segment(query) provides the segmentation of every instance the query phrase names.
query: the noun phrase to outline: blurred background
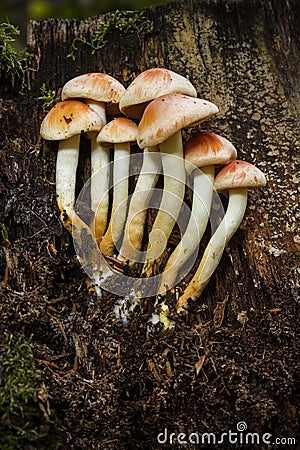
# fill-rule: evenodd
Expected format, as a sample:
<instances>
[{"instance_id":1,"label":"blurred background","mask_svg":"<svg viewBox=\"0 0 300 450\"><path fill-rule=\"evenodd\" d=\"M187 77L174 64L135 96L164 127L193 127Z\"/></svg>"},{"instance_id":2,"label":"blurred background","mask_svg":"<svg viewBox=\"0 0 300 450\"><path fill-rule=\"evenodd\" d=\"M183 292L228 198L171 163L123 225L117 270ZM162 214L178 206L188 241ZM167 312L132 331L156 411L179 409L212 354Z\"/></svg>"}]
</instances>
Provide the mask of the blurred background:
<instances>
[{"instance_id":1,"label":"blurred background","mask_svg":"<svg viewBox=\"0 0 300 450\"><path fill-rule=\"evenodd\" d=\"M117 10L133 10L158 4L166 3L169 1L159 0L0 0L0 23L8 21L19 28L21 33L19 42L26 43L26 24L29 19L43 20L50 17L69 18L76 18L80 19Z\"/></svg>"}]
</instances>

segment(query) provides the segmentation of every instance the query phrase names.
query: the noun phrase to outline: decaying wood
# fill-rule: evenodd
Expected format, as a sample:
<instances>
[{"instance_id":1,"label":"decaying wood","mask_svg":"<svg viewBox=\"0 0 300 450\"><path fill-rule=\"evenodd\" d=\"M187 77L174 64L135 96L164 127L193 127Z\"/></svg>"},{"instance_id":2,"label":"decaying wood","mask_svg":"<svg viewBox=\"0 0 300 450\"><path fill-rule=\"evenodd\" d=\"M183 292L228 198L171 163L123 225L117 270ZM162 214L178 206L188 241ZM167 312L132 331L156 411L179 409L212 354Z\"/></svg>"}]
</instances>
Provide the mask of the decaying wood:
<instances>
[{"instance_id":1,"label":"decaying wood","mask_svg":"<svg viewBox=\"0 0 300 450\"><path fill-rule=\"evenodd\" d=\"M104 47L93 54L87 45L79 43L75 61L68 57L74 37L90 39L101 21L109 20L110 14L80 21L53 19L28 23L28 46L32 54L31 89L21 96L2 75L0 88L1 148L1 174L0 221L7 228L9 241L2 241L0 252L1 262L1 347L5 347L6 335L24 329L26 335L34 334L33 343L36 359L51 362L55 355L65 355L49 370L43 365L46 387L50 392L57 435L66 448L110 449L121 448L158 448L156 436L167 427L170 432L226 432L243 419L250 430L260 433L267 430L275 436L296 436L299 427L296 409L299 378L299 336L297 328L297 307L299 303L299 138L300 71L298 6L290 1L239 1L187 0L144 9L144 14L149 23L141 35L114 32ZM268 176L266 189L250 192L247 212L241 228L228 245L218 269L201 298L184 317L174 317L176 327L163 337L155 327L150 330L147 321L153 310L154 299L145 300L135 311L127 329L123 329L113 315L114 296L106 293L100 301L87 287L84 275L75 257L71 239L60 223L55 200L55 166L56 144L45 145L39 139L39 127L44 114L39 96L42 85L59 93L66 80L82 73L100 71L114 76L126 86L142 71L152 67L165 67L188 77L201 97L216 103L220 111L216 117L204 124L203 128L222 134L235 144L240 158L256 164ZM54 320L46 311L55 299L62 299L55 304ZM224 307L216 324L214 310L223 303ZM76 373L71 373L76 358Z\"/></svg>"}]
</instances>

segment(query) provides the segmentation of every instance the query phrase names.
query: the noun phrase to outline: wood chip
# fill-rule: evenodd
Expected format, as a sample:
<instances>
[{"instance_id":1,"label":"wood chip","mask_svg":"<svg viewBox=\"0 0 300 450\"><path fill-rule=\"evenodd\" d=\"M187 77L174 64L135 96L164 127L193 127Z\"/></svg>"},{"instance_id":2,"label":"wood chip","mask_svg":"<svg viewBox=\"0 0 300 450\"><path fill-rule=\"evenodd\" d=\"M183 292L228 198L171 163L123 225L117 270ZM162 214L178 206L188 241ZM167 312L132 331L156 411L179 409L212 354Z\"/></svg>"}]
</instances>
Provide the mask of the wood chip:
<instances>
[{"instance_id":1,"label":"wood chip","mask_svg":"<svg viewBox=\"0 0 300 450\"><path fill-rule=\"evenodd\" d=\"M202 355L196 363L195 365L196 375L198 376L200 372L201 371L206 358L206 354Z\"/></svg>"},{"instance_id":2,"label":"wood chip","mask_svg":"<svg viewBox=\"0 0 300 450\"><path fill-rule=\"evenodd\" d=\"M213 322L214 329L217 329L221 327L224 319L225 309L227 303L229 298L229 294L228 293L223 301L224 302L217 302L217 304L213 312L214 315Z\"/></svg>"}]
</instances>

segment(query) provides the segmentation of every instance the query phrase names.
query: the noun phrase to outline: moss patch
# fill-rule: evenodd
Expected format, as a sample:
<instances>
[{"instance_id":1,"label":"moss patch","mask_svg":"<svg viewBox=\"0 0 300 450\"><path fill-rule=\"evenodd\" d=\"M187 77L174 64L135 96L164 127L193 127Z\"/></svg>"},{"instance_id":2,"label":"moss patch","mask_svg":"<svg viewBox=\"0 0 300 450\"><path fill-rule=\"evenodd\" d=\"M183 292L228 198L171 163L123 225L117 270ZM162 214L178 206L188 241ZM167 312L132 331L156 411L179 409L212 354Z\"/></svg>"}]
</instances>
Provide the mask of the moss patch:
<instances>
[{"instance_id":1,"label":"moss patch","mask_svg":"<svg viewBox=\"0 0 300 450\"><path fill-rule=\"evenodd\" d=\"M98 29L92 37L90 41L80 38L75 38L72 43L72 50L68 56L74 60L76 58L75 54L78 49L78 44L81 43L90 47L92 54L104 47L108 41L107 39L109 35L117 31L126 34L140 34L150 29L150 22L144 15L144 11L116 11L107 17L107 19L99 24Z\"/></svg>"},{"instance_id":2,"label":"moss patch","mask_svg":"<svg viewBox=\"0 0 300 450\"><path fill-rule=\"evenodd\" d=\"M22 335L13 346L13 336L9 336L8 346L6 352L1 358L0 413L0 448L8 450L23 449L36 449L40 448L41 439L47 435L47 423L49 416L47 402L47 395L41 381L41 372L36 368L33 354L30 343L25 341Z\"/></svg>"},{"instance_id":3,"label":"moss patch","mask_svg":"<svg viewBox=\"0 0 300 450\"><path fill-rule=\"evenodd\" d=\"M28 65L27 59L30 53L26 50L17 50L13 45L16 36L20 35L20 29L9 23L0 23L0 67L1 71L5 72L6 76L10 81L12 86L14 86L17 80L20 84L20 93L29 88L29 71L32 70Z\"/></svg>"}]
</instances>

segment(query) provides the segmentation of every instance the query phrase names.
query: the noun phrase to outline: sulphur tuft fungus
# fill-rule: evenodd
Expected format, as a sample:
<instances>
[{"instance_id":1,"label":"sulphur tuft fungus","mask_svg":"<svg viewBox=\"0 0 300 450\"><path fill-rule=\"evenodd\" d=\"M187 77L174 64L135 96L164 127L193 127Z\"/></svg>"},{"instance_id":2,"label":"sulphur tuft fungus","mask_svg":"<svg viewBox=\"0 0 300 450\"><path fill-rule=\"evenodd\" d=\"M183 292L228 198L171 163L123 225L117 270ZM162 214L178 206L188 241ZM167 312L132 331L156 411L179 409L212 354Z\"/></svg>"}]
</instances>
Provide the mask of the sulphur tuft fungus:
<instances>
[{"instance_id":1,"label":"sulphur tuft fungus","mask_svg":"<svg viewBox=\"0 0 300 450\"><path fill-rule=\"evenodd\" d=\"M76 100L66 100L55 105L45 117L41 125L40 134L43 139L59 141L56 166L56 186L57 200L61 215L62 222L69 232L72 232L72 226L75 218L78 219L74 211L75 203L76 173L78 164L80 141L80 134L100 130L102 126L102 122L97 113L84 103Z\"/></svg>"},{"instance_id":2,"label":"sulphur tuft fungus","mask_svg":"<svg viewBox=\"0 0 300 450\"><path fill-rule=\"evenodd\" d=\"M266 182L265 175L256 167L250 163L239 160L234 160L226 165L219 173L216 178L214 184L215 189L221 192L228 191L229 198L227 210L220 224L212 236L205 250L199 265L194 276L183 293L179 298L176 305L177 312L180 312L186 305L189 299L194 300L200 296L218 265L220 259L224 248L237 230L243 219L247 203L247 193L249 188L257 188L265 186Z\"/></svg>"},{"instance_id":3,"label":"sulphur tuft fungus","mask_svg":"<svg viewBox=\"0 0 300 450\"><path fill-rule=\"evenodd\" d=\"M138 127L138 145L142 148L153 146L159 146L164 176L164 188L160 207L150 233L145 265L145 273L148 278L151 274L155 260L159 262L173 228L177 219L184 199L186 175L181 130L200 123L210 118L219 111L217 106L209 101L180 94L166 94L150 102L146 108Z\"/></svg>"},{"instance_id":4,"label":"sulphur tuft fungus","mask_svg":"<svg viewBox=\"0 0 300 450\"><path fill-rule=\"evenodd\" d=\"M216 165L223 165L236 158L237 154L236 150L232 143L225 138L212 132L200 131L185 143L184 150L186 169L192 179L193 187L193 194L191 215L186 229L180 242L167 261L162 274L161 279L159 292L164 293L168 288L172 288L180 271L193 254L200 242L204 233L209 219L213 193L213 187Z\"/></svg>"},{"instance_id":5,"label":"sulphur tuft fungus","mask_svg":"<svg viewBox=\"0 0 300 450\"><path fill-rule=\"evenodd\" d=\"M77 98L84 99L85 103L93 109L98 114L102 121L103 126L107 123L106 112L106 107L112 105L117 106L122 95L125 90L124 86L117 80L110 75L98 72L93 72L78 76L68 81L63 87L61 96L63 100L73 98ZM91 208L94 213L95 211L94 224L96 240L99 244L106 228L107 222L109 203L109 173L110 153L108 147L103 147L101 143L96 141L97 132L90 132L88 135L91 141ZM92 175L101 170L101 180L97 179ZM102 200L99 206L99 199Z\"/></svg>"},{"instance_id":6,"label":"sulphur tuft fungus","mask_svg":"<svg viewBox=\"0 0 300 450\"><path fill-rule=\"evenodd\" d=\"M143 255L140 252L144 231L148 205L155 185L158 178L158 173L161 167L161 162L157 154L158 149L156 145L143 147L143 162L140 174L133 194L131 198L124 236L122 244L118 258L122 260L138 261L142 262ZM153 68L140 73L127 88L121 97L119 105L120 110L123 114L136 119L140 119L147 105L156 98L165 94L172 93L178 93L185 94L191 97L197 97L197 93L194 87L188 79L170 70L163 68Z\"/></svg>"},{"instance_id":7,"label":"sulphur tuft fungus","mask_svg":"<svg viewBox=\"0 0 300 450\"><path fill-rule=\"evenodd\" d=\"M112 256L114 252L115 244L121 236L126 219L128 195L128 181L130 173L130 143L136 142L137 138L137 124L126 118L119 117L114 119L106 124L99 133L96 141L104 146L114 147L113 182L113 201L110 220L108 228L100 243L100 249L103 254L108 256Z\"/></svg>"},{"instance_id":8,"label":"sulphur tuft fungus","mask_svg":"<svg viewBox=\"0 0 300 450\"><path fill-rule=\"evenodd\" d=\"M203 131L199 132L183 146L181 130L207 120L219 111L217 106L209 101L197 98L195 87L183 76L164 68L153 68L139 74L126 89L114 78L106 74L96 72L84 74L69 80L62 89L62 100L47 114L41 125L41 137L46 140L59 140L56 170L56 182L57 200L63 224L72 234L78 258L93 281L99 294L105 280L114 276L123 278L124 260L143 262L143 274L147 277L152 276L154 263L159 267L171 233L182 209L185 192L186 176L193 182L193 194L191 215L181 241L167 261L160 279L159 294L164 293L177 282L180 272L194 254L207 226L210 213L214 189L219 192L228 192L229 200L225 215L213 232L194 276L178 300L176 306L177 313L185 308L189 299L195 299L200 296L219 263L224 248L239 226L245 213L248 188L265 186L266 180L264 174L252 164L237 160L235 147L226 139L216 134ZM76 176L80 145L80 135L86 132L91 142L91 187L90 192L92 217L90 227L75 211ZM144 235L147 209L162 166L164 183L160 205L150 233L146 252L140 252ZM142 151L143 162L130 203L128 193L128 182L130 174L130 143L136 141ZM154 318L164 324L164 331L174 325L169 318L170 310L165 301L158 306L159 315ZM113 201L108 229L107 222L109 217L110 157L112 147L114 148L113 169ZM126 118L117 117L107 124L107 115L112 116L120 113L140 121L139 125ZM123 239L117 261L113 254L123 234ZM215 179L215 166L226 164ZM106 260L114 262L113 270ZM155 280L143 280L146 284Z\"/></svg>"},{"instance_id":9,"label":"sulphur tuft fungus","mask_svg":"<svg viewBox=\"0 0 300 450\"><path fill-rule=\"evenodd\" d=\"M153 189L156 184L161 165L157 146L144 148L142 165L133 194L131 196L126 222L125 226L123 239L121 247L119 251L118 259L122 261L130 261L128 263L143 262L144 253L140 251L144 234L147 214L147 208L153 192Z\"/></svg>"}]
</instances>

